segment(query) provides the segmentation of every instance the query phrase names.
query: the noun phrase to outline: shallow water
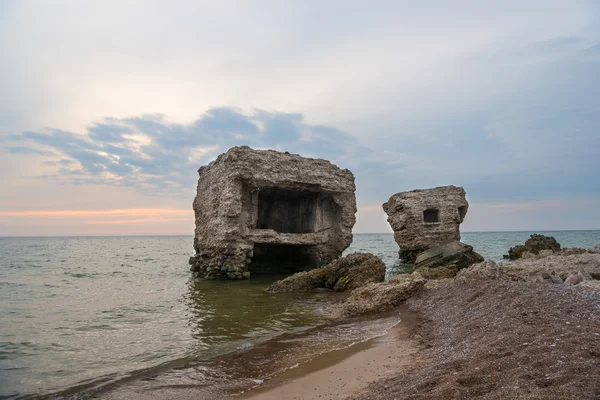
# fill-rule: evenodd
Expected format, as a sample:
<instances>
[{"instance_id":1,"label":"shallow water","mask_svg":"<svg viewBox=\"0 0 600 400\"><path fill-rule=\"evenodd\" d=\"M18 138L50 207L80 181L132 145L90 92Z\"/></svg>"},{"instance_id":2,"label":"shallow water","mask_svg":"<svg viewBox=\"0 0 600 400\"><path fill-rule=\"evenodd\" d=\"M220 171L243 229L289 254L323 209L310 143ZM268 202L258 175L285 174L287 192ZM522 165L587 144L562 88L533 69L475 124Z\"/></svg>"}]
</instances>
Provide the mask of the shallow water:
<instances>
[{"instance_id":1,"label":"shallow water","mask_svg":"<svg viewBox=\"0 0 600 400\"><path fill-rule=\"evenodd\" d=\"M17 398L61 392L71 396L88 388L147 374L169 371L239 349L249 348L271 337L302 332L325 322L318 310L327 301L320 295L297 296L268 294L264 289L277 277L254 278L250 281L228 282L206 282L190 280L187 261L192 252L192 237L84 237L62 238L0 238L0 386L0 398ZM525 241L532 232L464 233L462 239L487 258L500 259L510 247ZM357 234L349 251L369 251L379 256L386 262L389 274L407 271L397 260L398 249L391 234ZM600 231L548 232L566 247L591 247L600 242Z\"/></svg>"}]
</instances>

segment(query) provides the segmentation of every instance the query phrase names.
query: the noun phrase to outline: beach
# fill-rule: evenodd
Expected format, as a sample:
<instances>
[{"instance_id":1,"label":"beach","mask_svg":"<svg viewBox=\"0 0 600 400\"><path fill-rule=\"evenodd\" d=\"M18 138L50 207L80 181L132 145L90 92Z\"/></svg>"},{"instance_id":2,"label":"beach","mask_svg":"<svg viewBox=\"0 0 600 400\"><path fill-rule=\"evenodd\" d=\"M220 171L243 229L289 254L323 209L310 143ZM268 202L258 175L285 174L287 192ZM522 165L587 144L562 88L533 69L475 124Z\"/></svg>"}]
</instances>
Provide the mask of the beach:
<instances>
[{"instance_id":1,"label":"beach","mask_svg":"<svg viewBox=\"0 0 600 400\"><path fill-rule=\"evenodd\" d=\"M419 354L420 345L415 337L419 323L416 314L405 307L400 307L401 322L381 336L345 349L322 354L306 363L285 372L260 387L230 398L254 400L302 399L343 399L365 390L370 384L414 368L426 361Z\"/></svg>"},{"instance_id":2,"label":"beach","mask_svg":"<svg viewBox=\"0 0 600 400\"><path fill-rule=\"evenodd\" d=\"M278 377L263 388L249 392L236 398L263 400L276 399L458 399L467 398L502 399L598 399L600 392L600 292L571 287L524 283L488 282L469 284L445 282L410 299L400 313L411 316L384 336L343 351L324 355L296 370Z\"/></svg>"}]
</instances>

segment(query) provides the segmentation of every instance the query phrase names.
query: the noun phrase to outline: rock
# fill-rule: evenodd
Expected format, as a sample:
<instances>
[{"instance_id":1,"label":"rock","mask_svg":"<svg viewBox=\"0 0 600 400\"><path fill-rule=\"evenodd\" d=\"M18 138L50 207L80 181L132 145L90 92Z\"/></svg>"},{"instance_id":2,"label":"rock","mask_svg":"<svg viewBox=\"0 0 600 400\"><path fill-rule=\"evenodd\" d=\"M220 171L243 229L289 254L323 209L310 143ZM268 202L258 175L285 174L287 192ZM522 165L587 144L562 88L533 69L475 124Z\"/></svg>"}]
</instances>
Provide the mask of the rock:
<instances>
[{"instance_id":1,"label":"rock","mask_svg":"<svg viewBox=\"0 0 600 400\"><path fill-rule=\"evenodd\" d=\"M348 317L383 312L390 310L409 298L423 288L427 280L417 273L394 276L382 283L371 283L353 291L347 299L340 304L335 306L334 312Z\"/></svg>"},{"instance_id":2,"label":"rock","mask_svg":"<svg viewBox=\"0 0 600 400\"><path fill-rule=\"evenodd\" d=\"M563 255L573 255L582 254L588 252L593 252L593 249L591 250L586 249L582 248L563 248L560 254ZM548 252L548 250L543 250L539 253L541 254L545 252ZM551 251L549 255L553 254Z\"/></svg>"},{"instance_id":3,"label":"rock","mask_svg":"<svg viewBox=\"0 0 600 400\"><path fill-rule=\"evenodd\" d=\"M597 245L593 248L589 250L589 252L594 253L600 254L600 244Z\"/></svg>"},{"instance_id":4,"label":"rock","mask_svg":"<svg viewBox=\"0 0 600 400\"><path fill-rule=\"evenodd\" d=\"M592 281L593 279L591 275L581 268L580 270L566 278L564 282L570 285L577 285L582 282L585 281Z\"/></svg>"},{"instance_id":5,"label":"rock","mask_svg":"<svg viewBox=\"0 0 600 400\"><path fill-rule=\"evenodd\" d=\"M326 266L309 271L298 273L276 282L268 289L271 292L304 292L311 291L318 288L327 288L338 292L349 291L373 282L382 282L385 278L386 267L381 259L369 253L353 253L340 258Z\"/></svg>"},{"instance_id":6,"label":"rock","mask_svg":"<svg viewBox=\"0 0 600 400\"><path fill-rule=\"evenodd\" d=\"M564 282L563 281L559 276L552 272L544 271L542 271L538 273L533 275L529 278L528 277L529 281L533 282L546 283L561 284Z\"/></svg>"},{"instance_id":7,"label":"rock","mask_svg":"<svg viewBox=\"0 0 600 400\"><path fill-rule=\"evenodd\" d=\"M196 254L193 261L199 276L216 278L243 279L255 273L291 273L311 269L337 259L352 241L352 231L355 221L356 205L354 175L348 170L339 168L326 160L307 158L297 155L269 150L255 150L245 146L232 148L207 166L200 166L197 193L193 203L196 225L194 243Z\"/></svg>"},{"instance_id":8,"label":"rock","mask_svg":"<svg viewBox=\"0 0 600 400\"><path fill-rule=\"evenodd\" d=\"M418 273L426 279L434 280L439 279L454 278L457 274L459 270L456 265L452 265L447 267L434 267L436 268L422 266L415 269L415 272Z\"/></svg>"},{"instance_id":9,"label":"rock","mask_svg":"<svg viewBox=\"0 0 600 400\"><path fill-rule=\"evenodd\" d=\"M600 281L598 280L595 280L591 281L584 281L580 282L577 286L578 289L582 289L595 292L600 292Z\"/></svg>"},{"instance_id":10,"label":"rock","mask_svg":"<svg viewBox=\"0 0 600 400\"><path fill-rule=\"evenodd\" d=\"M312 270L298 273L279 281L275 281L267 290L274 293L291 292L309 292L318 288L326 288L327 276L326 266Z\"/></svg>"},{"instance_id":11,"label":"rock","mask_svg":"<svg viewBox=\"0 0 600 400\"><path fill-rule=\"evenodd\" d=\"M458 269L466 268L476 263L484 261L484 257L473 251L473 247L457 241L453 241L430 249L422 253L416 258L415 265L417 269L425 267L432 268L444 266L449 267L455 266Z\"/></svg>"},{"instance_id":12,"label":"rock","mask_svg":"<svg viewBox=\"0 0 600 400\"><path fill-rule=\"evenodd\" d=\"M464 189L456 186L444 186L431 189L416 190L394 194L382 207L388 216L388 220L394 232L394 238L400 248L400 258L407 263L414 263L417 255L426 250L446 243L460 240L460 234L459 227L467 214L468 206Z\"/></svg>"},{"instance_id":13,"label":"rock","mask_svg":"<svg viewBox=\"0 0 600 400\"><path fill-rule=\"evenodd\" d=\"M581 254L563 255L559 253L544 258L522 259L506 263L496 263L491 260L460 270L456 277L457 281L468 281L484 279L493 279L511 281L526 281L559 283L564 280L569 284L582 281L577 277L570 277L576 274L587 280L595 280L600 279L600 254L586 252Z\"/></svg>"},{"instance_id":14,"label":"rock","mask_svg":"<svg viewBox=\"0 0 600 400\"><path fill-rule=\"evenodd\" d=\"M488 259L480 263L459 271L456 277L456 281L463 282L485 280L500 280L504 278L504 275L501 267L497 263L490 259Z\"/></svg>"},{"instance_id":15,"label":"rock","mask_svg":"<svg viewBox=\"0 0 600 400\"><path fill-rule=\"evenodd\" d=\"M570 285L576 285L580 283L583 279L581 275L577 273L570 275L564 282Z\"/></svg>"},{"instance_id":16,"label":"rock","mask_svg":"<svg viewBox=\"0 0 600 400\"><path fill-rule=\"evenodd\" d=\"M378 257L369 253L353 253L338 259L326 267L329 271L327 278L326 286L336 291L350 291L369 283L384 281L385 277L386 269L385 263Z\"/></svg>"},{"instance_id":17,"label":"rock","mask_svg":"<svg viewBox=\"0 0 600 400\"><path fill-rule=\"evenodd\" d=\"M532 234L528 240L526 241L524 245L519 245L509 249L508 256L509 259L514 260L521 258L534 258L538 255L543 256L551 255L549 252L539 253L544 250L548 250L552 253L561 252L561 247L554 237L549 237L538 234Z\"/></svg>"}]
</instances>

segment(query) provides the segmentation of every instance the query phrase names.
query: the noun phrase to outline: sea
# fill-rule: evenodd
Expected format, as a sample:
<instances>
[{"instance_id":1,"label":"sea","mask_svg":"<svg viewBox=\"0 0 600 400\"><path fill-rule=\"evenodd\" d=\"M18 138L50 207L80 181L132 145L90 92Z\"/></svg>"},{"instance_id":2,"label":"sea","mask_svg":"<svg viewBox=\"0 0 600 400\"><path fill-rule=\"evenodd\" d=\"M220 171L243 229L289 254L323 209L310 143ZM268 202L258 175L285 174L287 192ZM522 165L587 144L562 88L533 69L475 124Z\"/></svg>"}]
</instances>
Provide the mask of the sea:
<instances>
[{"instance_id":1,"label":"sea","mask_svg":"<svg viewBox=\"0 0 600 400\"><path fill-rule=\"evenodd\" d=\"M228 383L230 391L261 383L265 378L325 351L352 345L381 333L398 322L397 316L389 316L375 320L356 320L333 323L322 312L330 300L328 293L297 295L267 293L265 288L281 276L264 276L245 281L204 281L192 279L187 261L193 253L191 236L140 237L0 237L0 399L62 398L67 399L110 398L144 398L152 389L202 387ZM398 248L391 234L355 234L353 243L346 252L371 252L384 260L389 275L410 272L411 268L398 262ZM523 243L534 232L473 232L462 234L462 241L471 245L486 258L500 260L510 247ZM562 246L590 248L600 243L600 231L538 232L555 237Z\"/></svg>"}]
</instances>

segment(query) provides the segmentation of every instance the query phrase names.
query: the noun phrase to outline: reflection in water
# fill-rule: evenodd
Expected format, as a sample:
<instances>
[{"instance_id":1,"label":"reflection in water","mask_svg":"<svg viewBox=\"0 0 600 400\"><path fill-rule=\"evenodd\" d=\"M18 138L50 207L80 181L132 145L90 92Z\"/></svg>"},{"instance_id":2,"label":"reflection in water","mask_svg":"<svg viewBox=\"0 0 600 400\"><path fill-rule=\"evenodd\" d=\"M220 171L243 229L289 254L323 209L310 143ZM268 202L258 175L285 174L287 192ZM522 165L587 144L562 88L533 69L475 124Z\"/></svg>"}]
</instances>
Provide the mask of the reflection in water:
<instances>
[{"instance_id":1,"label":"reflection in water","mask_svg":"<svg viewBox=\"0 0 600 400\"><path fill-rule=\"evenodd\" d=\"M234 342L239 346L240 342L261 339L298 328L313 326L321 320L322 316L315 312L316 302L319 296L311 295L276 295L265 291L270 284L281 277L277 276L261 276L250 280L230 281L214 281L192 280L188 283L188 292L185 298L192 335L197 341L197 348L192 352L197 354L216 345Z\"/></svg>"}]
</instances>

